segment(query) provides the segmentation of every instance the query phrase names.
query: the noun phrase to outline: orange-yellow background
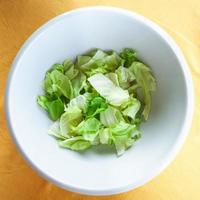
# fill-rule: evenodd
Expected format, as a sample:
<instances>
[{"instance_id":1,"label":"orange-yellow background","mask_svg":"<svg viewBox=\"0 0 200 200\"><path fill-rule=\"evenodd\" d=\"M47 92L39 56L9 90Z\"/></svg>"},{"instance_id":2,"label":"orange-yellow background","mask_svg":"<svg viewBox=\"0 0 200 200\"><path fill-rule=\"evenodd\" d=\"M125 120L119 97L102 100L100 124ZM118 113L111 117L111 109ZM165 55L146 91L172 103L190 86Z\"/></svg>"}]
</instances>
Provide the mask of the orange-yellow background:
<instances>
[{"instance_id":1,"label":"orange-yellow background","mask_svg":"<svg viewBox=\"0 0 200 200\"><path fill-rule=\"evenodd\" d=\"M108 200L167 200L200 200L200 8L200 0L0 0L0 200L93 200L97 199ZM193 123L187 140L178 156L164 172L146 185L132 191L118 195L103 197L93 197L76 194L61 189L46 181L30 168L18 152L9 135L6 126L5 115L3 109L3 101L6 82L7 77L12 61L20 47L30 34L45 22L55 16L72 9L91 5L110 5L120 7L137 12L149 18L157 23L161 26L174 38L181 48L188 62L193 78L196 100Z\"/></svg>"}]
</instances>

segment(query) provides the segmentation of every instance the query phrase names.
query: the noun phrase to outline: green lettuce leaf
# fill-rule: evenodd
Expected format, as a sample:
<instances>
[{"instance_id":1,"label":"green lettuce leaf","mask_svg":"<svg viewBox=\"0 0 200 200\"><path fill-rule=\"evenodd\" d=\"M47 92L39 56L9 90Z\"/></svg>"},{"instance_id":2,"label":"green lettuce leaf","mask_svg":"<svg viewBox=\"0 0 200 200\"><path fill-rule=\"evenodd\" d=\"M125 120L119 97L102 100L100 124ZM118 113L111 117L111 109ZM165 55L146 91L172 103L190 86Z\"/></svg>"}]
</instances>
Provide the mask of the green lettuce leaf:
<instances>
[{"instance_id":1,"label":"green lettuce leaf","mask_svg":"<svg viewBox=\"0 0 200 200\"><path fill-rule=\"evenodd\" d=\"M50 78L52 82L52 87L54 92L60 94L61 94L68 98L69 99L71 99L73 96L73 89L71 83L71 82L68 77L63 74L60 72L56 70L55 70L50 73Z\"/></svg>"},{"instance_id":2,"label":"green lettuce leaf","mask_svg":"<svg viewBox=\"0 0 200 200\"><path fill-rule=\"evenodd\" d=\"M76 136L78 137L73 137L69 139L63 140L65 141L60 141L58 142L60 147L66 148L76 151L81 151L89 148L90 146L91 148L91 143L83 138L82 136Z\"/></svg>"},{"instance_id":3,"label":"green lettuce leaf","mask_svg":"<svg viewBox=\"0 0 200 200\"><path fill-rule=\"evenodd\" d=\"M126 68L122 66L121 66L114 72L117 74L119 82L119 86L123 88L124 89L126 89L130 87L131 83L131 82L135 80L135 76L133 72L127 68Z\"/></svg>"},{"instance_id":4,"label":"green lettuce leaf","mask_svg":"<svg viewBox=\"0 0 200 200\"><path fill-rule=\"evenodd\" d=\"M105 67L108 71L112 72L113 71L118 67L123 64L123 61L120 57L115 51L111 51L110 55L107 55L103 60L104 64L105 62L106 67Z\"/></svg>"},{"instance_id":5,"label":"green lettuce leaf","mask_svg":"<svg viewBox=\"0 0 200 200\"><path fill-rule=\"evenodd\" d=\"M70 138L68 137L70 136L66 135L65 136L61 134L60 127L60 125L59 121L57 121L53 123L50 127L48 131L48 134L55 137L56 139L63 140Z\"/></svg>"},{"instance_id":6,"label":"green lettuce leaf","mask_svg":"<svg viewBox=\"0 0 200 200\"><path fill-rule=\"evenodd\" d=\"M135 119L135 117L141 106L141 105L140 101L135 98L131 98L131 100L129 100L129 104L126 109L124 109L122 113L124 114L122 115L128 116L133 119Z\"/></svg>"},{"instance_id":7,"label":"green lettuce leaf","mask_svg":"<svg viewBox=\"0 0 200 200\"><path fill-rule=\"evenodd\" d=\"M151 96L150 92L156 90L156 85L155 78L152 76L150 68L147 67L147 66L140 62L133 62L131 66L130 65L130 70L132 70L134 72L138 86L141 88L142 94L142 102L145 104L143 112L144 119L147 120L148 118L149 113L151 108Z\"/></svg>"},{"instance_id":8,"label":"green lettuce leaf","mask_svg":"<svg viewBox=\"0 0 200 200\"><path fill-rule=\"evenodd\" d=\"M37 97L37 102L43 109L48 110L47 105L46 107L46 103L50 100L45 96L41 95Z\"/></svg>"},{"instance_id":9,"label":"green lettuce leaf","mask_svg":"<svg viewBox=\"0 0 200 200\"><path fill-rule=\"evenodd\" d=\"M98 134L98 133L102 126L100 122L100 121L95 118L90 118L88 119L83 121L76 127L75 132L78 135L82 135L84 139L89 141L93 142Z\"/></svg>"},{"instance_id":10,"label":"green lettuce leaf","mask_svg":"<svg viewBox=\"0 0 200 200\"><path fill-rule=\"evenodd\" d=\"M51 119L55 121L55 120L59 119L62 114L64 111L64 106L63 102L59 99L57 99L55 100L46 102L47 111Z\"/></svg>"},{"instance_id":11,"label":"green lettuce leaf","mask_svg":"<svg viewBox=\"0 0 200 200\"><path fill-rule=\"evenodd\" d=\"M107 74L106 73L106 77L108 77L116 86L120 86L119 85L118 75L115 73L111 72Z\"/></svg>"},{"instance_id":12,"label":"green lettuce leaf","mask_svg":"<svg viewBox=\"0 0 200 200\"><path fill-rule=\"evenodd\" d=\"M106 110L100 113L100 121L104 126L109 127L114 124L119 123L119 122L124 120L122 115L120 111L117 109L113 107L109 106Z\"/></svg>"},{"instance_id":13,"label":"green lettuce leaf","mask_svg":"<svg viewBox=\"0 0 200 200\"><path fill-rule=\"evenodd\" d=\"M104 98L103 98L99 96L93 98L89 101L86 115L89 119L89 117L93 117L98 114L104 111L108 106Z\"/></svg>"},{"instance_id":14,"label":"green lettuce leaf","mask_svg":"<svg viewBox=\"0 0 200 200\"><path fill-rule=\"evenodd\" d=\"M109 128L106 128L102 129L99 133L100 143L103 144L111 144L112 139L111 138L111 134Z\"/></svg>"},{"instance_id":15,"label":"green lettuce leaf","mask_svg":"<svg viewBox=\"0 0 200 200\"><path fill-rule=\"evenodd\" d=\"M103 58L104 58L108 55L101 50L97 50L93 57L91 57L91 59L87 62L86 63L79 66L80 70L84 72L86 72L96 69L101 65L103 65ZM86 60L82 61L81 62L82 63ZM80 63L80 61L78 62ZM84 58L85 60L85 57Z\"/></svg>"},{"instance_id":16,"label":"green lettuce leaf","mask_svg":"<svg viewBox=\"0 0 200 200\"><path fill-rule=\"evenodd\" d=\"M73 90L73 96L76 97L79 95L80 95L81 90L87 85L86 82L86 77L83 73L79 72L79 74L71 81Z\"/></svg>"},{"instance_id":17,"label":"green lettuce leaf","mask_svg":"<svg viewBox=\"0 0 200 200\"><path fill-rule=\"evenodd\" d=\"M66 110L61 117L60 121L60 125L61 131L64 135L67 134L69 134L69 132L72 132L78 125L82 120L83 118L81 109L76 106L69 106Z\"/></svg>"},{"instance_id":18,"label":"green lettuce leaf","mask_svg":"<svg viewBox=\"0 0 200 200\"><path fill-rule=\"evenodd\" d=\"M72 61L70 60L72 59L66 59L63 64L64 66L65 75L71 80L77 76L79 72L75 67Z\"/></svg>"},{"instance_id":19,"label":"green lettuce leaf","mask_svg":"<svg viewBox=\"0 0 200 200\"><path fill-rule=\"evenodd\" d=\"M135 51L133 49L129 48L125 48L121 51L120 56L121 58L125 60L124 66L127 67L129 67L133 62L138 60L136 56L137 55Z\"/></svg>"},{"instance_id":20,"label":"green lettuce leaf","mask_svg":"<svg viewBox=\"0 0 200 200\"><path fill-rule=\"evenodd\" d=\"M52 96L53 96L54 91L52 86L53 84L53 83L50 76L50 72L47 72L45 76L44 82L43 83L43 87L46 93L47 93ZM59 96L58 94L57 96Z\"/></svg>"},{"instance_id":21,"label":"green lettuce leaf","mask_svg":"<svg viewBox=\"0 0 200 200\"><path fill-rule=\"evenodd\" d=\"M62 72L60 73L64 73L64 66L61 64L57 63L53 65L49 72L56 70Z\"/></svg>"},{"instance_id":22,"label":"green lettuce leaf","mask_svg":"<svg viewBox=\"0 0 200 200\"><path fill-rule=\"evenodd\" d=\"M38 104L48 112L49 116L53 121L57 120L61 116L64 111L64 105L63 103L59 98L55 100L51 100L49 99L45 96L38 96L37 99Z\"/></svg>"},{"instance_id":23,"label":"green lettuce leaf","mask_svg":"<svg viewBox=\"0 0 200 200\"><path fill-rule=\"evenodd\" d=\"M86 55L84 56L79 56L77 59L76 67L77 66L78 66L82 72L89 76L93 75L97 73L101 73L104 74L110 71L112 71L116 69L122 63L122 59L120 57L117 53L113 51L109 52L109 54L99 49L97 50L93 50Z\"/></svg>"},{"instance_id":24,"label":"green lettuce leaf","mask_svg":"<svg viewBox=\"0 0 200 200\"><path fill-rule=\"evenodd\" d=\"M64 60L63 64L64 72L68 71L70 68L74 66L74 65L71 59L67 59L65 60Z\"/></svg>"},{"instance_id":25,"label":"green lettuce leaf","mask_svg":"<svg viewBox=\"0 0 200 200\"><path fill-rule=\"evenodd\" d=\"M119 156L123 154L127 148L131 146L134 141L132 138L132 134L133 132L136 128L136 126L134 125L129 124L125 122L121 121L120 123L116 124L112 127L110 129L112 135L112 139L114 144L117 151L117 155Z\"/></svg>"},{"instance_id":26,"label":"green lettuce leaf","mask_svg":"<svg viewBox=\"0 0 200 200\"><path fill-rule=\"evenodd\" d=\"M88 106L87 97L86 95L80 95L74 98L70 101L69 106L73 106L71 107L75 106L82 110L85 114Z\"/></svg>"},{"instance_id":27,"label":"green lettuce leaf","mask_svg":"<svg viewBox=\"0 0 200 200\"><path fill-rule=\"evenodd\" d=\"M128 91L121 89L123 88L118 87L108 78L102 74L96 74L88 78L89 83L93 86L96 91L103 97L112 105L116 106L120 106L123 103L127 101L128 101L129 96Z\"/></svg>"},{"instance_id":28,"label":"green lettuce leaf","mask_svg":"<svg viewBox=\"0 0 200 200\"><path fill-rule=\"evenodd\" d=\"M84 55L82 56L77 56L76 64L75 64L77 68L81 68L79 67L87 63L91 60L91 57L89 56Z\"/></svg>"},{"instance_id":29,"label":"green lettuce leaf","mask_svg":"<svg viewBox=\"0 0 200 200\"><path fill-rule=\"evenodd\" d=\"M129 94L133 94L137 93L137 88L138 90L139 86L137 83L135 83L131 84L131 85L128 89Z\"/></svg>"}]
</instances>

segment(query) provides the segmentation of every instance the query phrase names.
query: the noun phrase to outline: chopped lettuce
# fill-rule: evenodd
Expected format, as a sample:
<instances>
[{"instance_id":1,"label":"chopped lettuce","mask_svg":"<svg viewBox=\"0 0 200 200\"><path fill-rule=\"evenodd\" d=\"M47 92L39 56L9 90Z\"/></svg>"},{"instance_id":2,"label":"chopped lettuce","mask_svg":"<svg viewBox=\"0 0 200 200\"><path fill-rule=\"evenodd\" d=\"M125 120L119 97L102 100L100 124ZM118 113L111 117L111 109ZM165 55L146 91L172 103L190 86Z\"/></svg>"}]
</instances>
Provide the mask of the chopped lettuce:
<instances>
[{"instance_id":1,"label":"chopped lettuce","mask_svg":"<svg viewBox=\"0 0 200 200\"><path fill-rule=\"evenodd\" d=\"M89 102L88 104L87 113L86 112L87 117L93 117L98 114L104 111L108 106L104 98L103 98L99 96L92 98Z\"/></svg>"},{"instance_id":2,"label":"chopped lettuce","mask_svg":"<svg viewBox=\"0 0 200 200\"><path fill-rule=\"evenodd\" d=\"M83 138L82 136L78 136L74 137L61 141L58 142L60 147L62 147L70 149L76 151L81 151L87 149L91 146L91 143Z\"/></svg>"},{"instance_id":3,"label":"chopped lettuce","mask_svg":"<svg viewBox=\"0 0 200 200\"><path fill-rule=\"evenodd\" d=\"M59 97L63 95L64 96L69 99L71 99L73 95L73 91L72 87L71 82L67 76L66 76L61 72L56 69L50 72L47 72L46 77L45 75L44 86L45 92L49 94L51 96L55 96Z\"/></svg>"},{"instance_id":4,"label":"chopped lettuce","mask_svg":"<svg viewBox=\"0 0 200 200\"><path fill-rule=\"evenodd\" d=\"M135 76L133 72L127 68L122 66L121 66L115 71L118 77L119 82L119 86L123 88L124 89L126 89L130 87L132 83L135 79Z\"/></svg>"},{"instance_id":5,"label":"chopped lettuce","mask_svg":"<svg viewBox=\"0 0 200 200\"><path fill-rule=\"evenodd\" d=\"M156 90L156 84L155 79L152 75L150 70L147 66L140 62L133 62L131 66L130 65L130 69L135 75L138 86L141 88L142 94L142 102L143 102L145 106L144 105L143 115L145 120L147 120L150 112L151 106L151 92Z\"/></svg>"},{"instance_id":6,"label":"chopped lettuce","mask_svg":"<svg viewBox=\"0 0 200 200\"><path fill-rule=\"evenodd\" d=\"M111 144L111 134L109 128L105 128L101 130L100 129L99 135L101 145L102 144Z\"/></svg>"},{"instance_id":7,"label":"chopped lettuce","mask_svg":"<svg viewBox=\"0 0 200 200\"><path fill-rule=\"evenodd\" d=\"M52 81L52 86L54 91L57 92L57 91L61 94L65 96L66 98L71 99L73 95L73 91L71 83L68 77L64 75L60 72L56 70L55 70L50 73L50 77Z\"/></svg>"},{"instance_id":8,"label":"chopped lettuce","mask_svg":"<svg viewBox=\"0 0 200 200\"><path fill-rule=\"evenodd\" d=\"M48 112L50 118L54 121L60 118L60 117L64 111L64 105L60 98L53 100L51 100L44 96L38 96L37 99L38 104Z\"/></svg>"},{"instance_id":9,"label":"chopped lettuce","mask_svg":"<svg viewBox=\"0 0 200 200\"><path fill-rule=\"evenodd\" d=\"M156 82L149 67L138 60L136 53L132 48L125 48L119 53L113 50L105 51L98 49L94 49L83 55L79 55L74 61L70 59L66 59L62 64L58 63L54 64L46 73L43 83L44 95L37 96L37 102L48 114L51 120L55 121L47 133L57 139L59 146L65 148L76 151L80 151L88 149L95 145L105 145L114 146L119 157L141 137L141 133L139 127L143 119L147 120L151 106L151 92L155 91L156 87Z\"/></svg>"},{"instance_id":10,"label":"chopped lettuce","mask_svg":"<svg viewBox=\"0 0 200 200\"><path fill-rule=\"evenodd\" d=\"M78 68L84 73L89 76L99 73L105 74L109 72L111 72L121 65L123 62L123 61L119 55L116 52L112 51L108 53L97 49L98 50L93 50L86 55L82 56L78 56L76 64L77 68Z\"/></svg>"},{"instance_id":11,"label":"chopped lettuce","mask_svg":"<svg viewBox=\"0 0 200 200\"><path fill-rule=\"evenodd\" d=\"M78 74L79 72L75 67L73 63L70 59L66 59L63 64L64 68L65 75L71 80L75 78Z\"/></svg>"},{"instance_id":12,"label":"chopped lettuce","mask_svg":"<svg viewBox=\"0 0 200 200\"><path fill-rule=\"evenodd\" d=\"M55 121L57 122L54 122L51 126L48 131L48 134L55 137L56 138L60 140L64 140L70 137L67 135L65 136L61 134L60 125L59 121Z\"/></svg>"},{"instance_id":13,"label":"chopped lettuce","mask_svg":"<svg viewBox=\"0 0 200 200\"><path fill-rule=\"evenodd\" d=\"M115 73L111 72L105 75L117 86L119 86L119 84L118 75Z\"/></svg>"},{"instance_id":14,"label":"chopped lettuce","mask_svg":"<svg viewBox=\"0 0 200 200\"><path fill-rule=\"evenodd\" d=\"M102 50L97 50L93 57L90 57L92 58L87 61L89 62L85 62L85 58L84 56L83 60L84 58L84 61L80 60L81 59L83 58L80 58L79 59L79 63L85 63L81 65L79 65L80 70L87 74L89 74L93 71L100 70L102 71L104 68L104 63L103 61L106 56L106 52L105 54Z\"/></svg>"},{"instance_id":15,"label":"chopped lettuce","mask_svg":"<svg viewBox=\"0 0 200 200\"><path fill-rule=\"evenodd\" d=\"M123 89L117 86L108 78L102 74L96 74L88 78L88 80L90 83L99 94L107 100L110 104L115 106L119 106L123 103L127 101L128 101L129 95L127 90L123 90Z\"/></svg>"},{"instance_id":16,"label":"chopped lettuce","mask_svg":"<svg viewBox=\"0 0 200 200\"><path fill-rule=\"evenodd\" d=\"M124 120L121 112L117 109L113 107L109 106L105 111L100 113L100 120L102 124L106 127L108 127L114 124L119 123L119 122Z\"/></svg>"},{"instance_id":17,"label":"chopped lettuce","mask_svg":"<svg viewBox=\"0 0 200 200\"><path fill-rule=\"evenodd\" d=\"M140 101L135 98L133 98L129 101L129 105L122 111L123 115L127 116L133 119L135 119L135 117L140 108L141 104L140 105Z\"/></svg>"},{"instance_id":18,"label":"chopped lettuce","mask_svg":"<svg viewBox=\"0 0 200 200\"><path fill-rule=\"evenodd\" d=\"M80 109L85 113L87 110L88 105L86 104L88 104L87 101L87 97L83 95L80 95L74 98L70 101L69 106L73 107L74 106L78 107Z\"/></svg>"},{"instance_id":19,"label":"chopped lettuce","mask_svg":"<svg viewBox=\"0 0 200 200\"><path fill-rule=\"evenodd\" d=\"M54 64L50 70L51 71L56 70L62 72L60 73L64 73L64 66L61 64L58 63Z\"/></svg>"},{"instance_id":20,"label":"chopped lettuce","mask_svg":"<svg viewBox=\"0 0 200 200\"><path fill-rule=\"evenodd\" d=\"M112 136L113 142L116 148L117 152L118 155L122 155L126 149L130 146L130 142L132 138L132 133L136 128L136 126L134 125L129 124L125 122L122 121L117 124L116 124L112 127L110 129Z\"/></svg>"},{"instance_id":21,"label":"chopped lettuce","mask_svg":"<svg viewBox=\"0 0 200 200\"><path fill-rule=\"evenodd\" d=\"M90 118L86 120L81 122L77 127L75 131L76 134L78 135L82 135L84 139L92 142L94 141L98 133L98 132L102 125L101 125L100 121L95 118Z\"/></svg>"},{"instance_id":22,"label":"chopped lettuce","mask_svg":"<svg viewBox=\"0 0 200 200\"><path fill-rule=\"evenodd\" d=\"M83 73L79 72L79 74L72 80L71 80L73 91L73 96L76 97L79 95L82 90L86 85L86 77Z\"/></svg>"},{"instance_id":23,"label":"chopped lettuce","mask_svg":"<svg viewBox=\"0 0 200 200\"><path fill-rule=\"evenodd\" d=\"M63 130L63 135L68 134L68 132L73 131L79 124L82 121L83 117L82 112L80 108L76 106L70 106L66 109L65 113L63 113L60 119L61 131Z\"/></svg>"},{"instance_id":24,"label":"chopped lettuce","mask_svg":"<svg viewBox=\"0 0 200 200\"><path fill-rule=\"evenodd\" d=\"M125 48L120 52L120 56L123 60L124 58L125 63L124 64L125 67L129 67L133 62L139 60L137 59L137 55L136 53L133 49L129 48Z\"/></svg>"}]
</instances>

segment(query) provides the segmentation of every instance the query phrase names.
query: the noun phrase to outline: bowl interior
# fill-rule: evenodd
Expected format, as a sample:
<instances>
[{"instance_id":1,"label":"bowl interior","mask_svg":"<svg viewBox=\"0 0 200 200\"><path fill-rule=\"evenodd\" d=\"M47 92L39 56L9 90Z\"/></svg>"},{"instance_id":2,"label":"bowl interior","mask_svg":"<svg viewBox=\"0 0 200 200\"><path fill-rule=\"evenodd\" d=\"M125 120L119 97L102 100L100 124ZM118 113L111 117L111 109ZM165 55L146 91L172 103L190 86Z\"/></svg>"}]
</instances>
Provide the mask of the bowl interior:
<instances>
[{"instance_id":1,"label":"bowl interior","mask_svg":"<svg viewBox=\"0 0 200 200\"><path fill-rule=\"evenodd\" d=\"M46 177L52 180L60 186L79 192L100 194L105 193L109 194L121 191L130 186L135 187L140 185L148 179L161 165L179 139L182 128L185 118L187 106L187 95L185 79L180 63L172 49L159 33L152 29L150 25L145 23L145 21L136 15L112 9L85 9L87 10L77 11L63 15L55 19L43 27L32 36L23 48L15 61L8 89L7 98L8 117L14 137L18 145L25 156L32 164L36 168ZM52 123L41 108L37 105L36 100L37 95L42 93L42 81L47 70L53 64L57 62L61 62L66 58L72 58L94 47L105 49L113 49L118 51L125 47L129 47L133 48L137 51L140 58L151 67L156 78L158 87L156 93L153 94L153 105L149 120L142 125L142 138L122 156L117 158L113 150L109 150L104 147L100 148L98 147L81 153L59 148L55 139L47 135L47 130Z\"/></svg>"}]
</instances>

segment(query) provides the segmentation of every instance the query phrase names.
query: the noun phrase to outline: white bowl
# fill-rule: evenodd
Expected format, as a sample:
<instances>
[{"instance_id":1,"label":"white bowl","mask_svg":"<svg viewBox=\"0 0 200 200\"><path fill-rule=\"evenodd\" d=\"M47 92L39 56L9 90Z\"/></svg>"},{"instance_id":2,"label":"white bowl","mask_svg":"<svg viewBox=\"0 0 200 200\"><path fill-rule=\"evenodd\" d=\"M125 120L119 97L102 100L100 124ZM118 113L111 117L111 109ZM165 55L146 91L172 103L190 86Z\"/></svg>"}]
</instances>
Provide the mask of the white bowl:
<instances>
[{"instance_id":1,"label":"white bowl","mask_svg":"<svg viewBox=\"0 0 200 200\"><path fill-rule=\"evenodd\" d=\"M193 93L192 84L187 65L182 54L176 44L164 31L151 21L137 14L116 8L102 7L90 7L72 11L59 16L50 21L37 30L22 47L14 61L8 82L6 97L6 109L7 119L11 134L20 151L31 166L45 178L59 186L71 191L93 195L105 195L123 192L141 186L160 173L173 159L183 143L187 134L192 117L193 99ZM108 49L120 50L125 47L130 47L136 50L140 58L152 68L157 81L158 88L153 97L153 105L149 120L142 125L142 138L121 157L117 157L114 153L101 148L94 148L83 153L79 153L58 147L56 140L47 134L47 130L52 123L48 118L43 110L37 105L36 100L37 95L42 93L42 81L46 72L53 63L61 62L66 58L73 58L77 55L81 54L94 47Z\"/></svg>"}]
</instances>

